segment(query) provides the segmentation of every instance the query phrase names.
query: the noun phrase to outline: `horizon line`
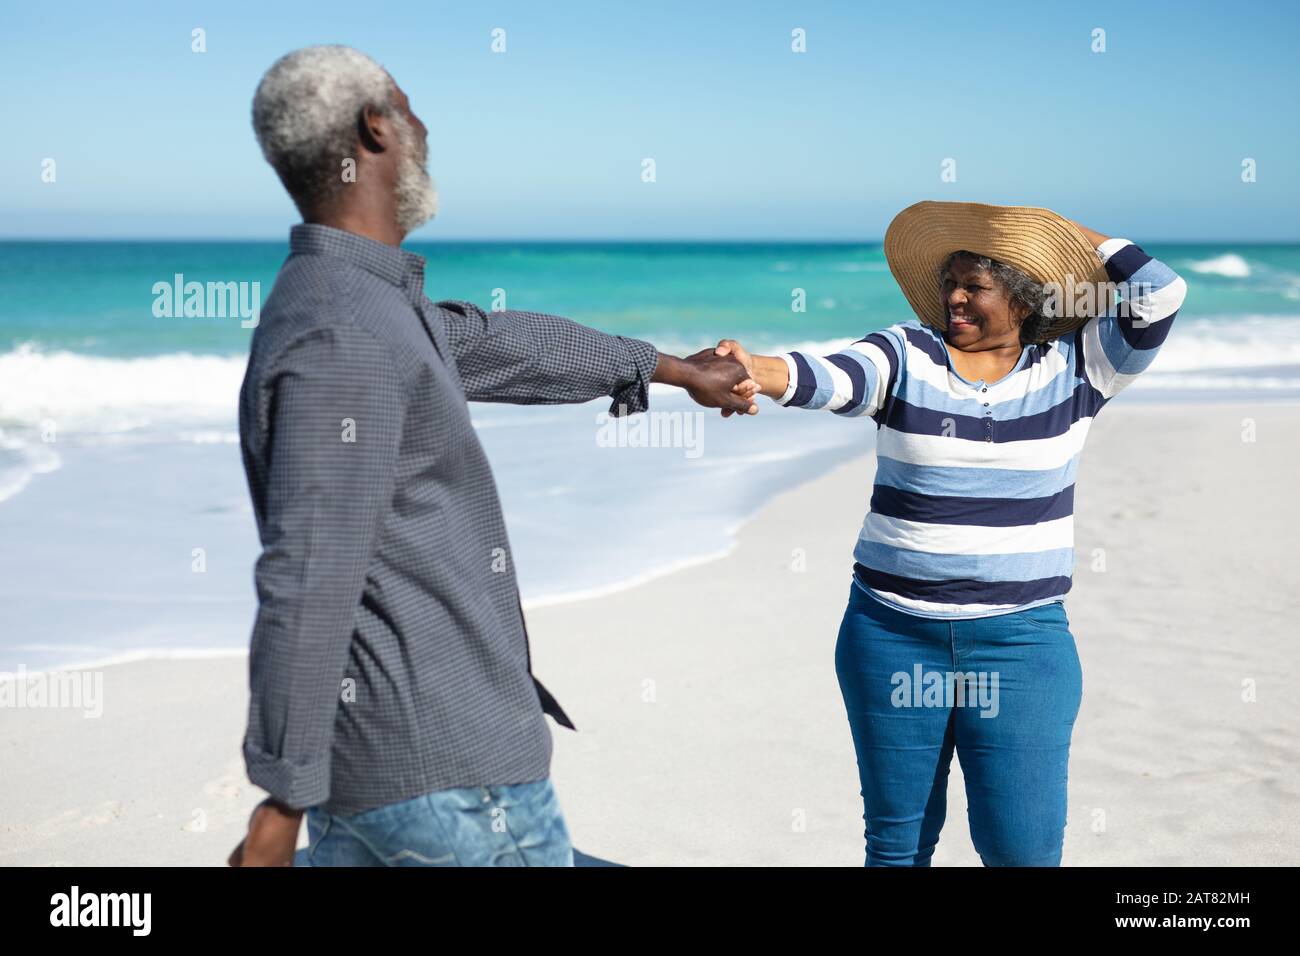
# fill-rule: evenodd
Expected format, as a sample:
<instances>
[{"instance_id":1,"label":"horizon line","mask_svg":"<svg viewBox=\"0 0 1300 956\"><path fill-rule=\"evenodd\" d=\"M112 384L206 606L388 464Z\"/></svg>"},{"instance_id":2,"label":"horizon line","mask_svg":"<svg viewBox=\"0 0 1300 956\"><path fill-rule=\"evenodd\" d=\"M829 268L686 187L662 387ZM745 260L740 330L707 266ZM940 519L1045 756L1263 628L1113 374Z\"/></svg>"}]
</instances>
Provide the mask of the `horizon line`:
<instances>
[{"instance_id":1,"label":"horizon line","mask_svg":"<svg viewBox=\"0 0 1300 956\"><path fill-rule=\"evenodd\" d=\"M849 238L656 237L624 238L596 237L565 238L561 237L440 237L405 239L402 244L559 245L565 244L584 245L616 244L635 245L773 245L883 245L883 239ZM196 237L190 236L100 236L94 235L61 237L39 236L0 236L0 243L248 243L287 244L289 237L239 236ZM1231 243L1245 245L1277 245L1300 244L1300 235L1293 238L1267 239L1247 239L1226 237L1204 238L1143 238L1142 243L1202 245Z\"/></svg>"}]
</instances>

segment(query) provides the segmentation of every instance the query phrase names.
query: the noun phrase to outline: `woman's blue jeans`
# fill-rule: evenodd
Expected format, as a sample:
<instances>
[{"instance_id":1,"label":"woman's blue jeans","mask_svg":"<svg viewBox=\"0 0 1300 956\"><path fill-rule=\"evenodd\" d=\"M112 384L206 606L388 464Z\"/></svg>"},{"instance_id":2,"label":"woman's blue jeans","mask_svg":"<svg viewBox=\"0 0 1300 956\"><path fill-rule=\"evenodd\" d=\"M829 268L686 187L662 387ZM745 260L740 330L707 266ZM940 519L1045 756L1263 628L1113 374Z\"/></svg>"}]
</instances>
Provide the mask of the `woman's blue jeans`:
<instances>
[{"instance_id":1,"label":"woman's blue jeans","mask_svg":"<svg viewBox=\"0 0 1300 956\"><path fill-rule=\"evenodd\" d=\"M929 866L946 814L946 792L951 756L956 749L966 784L969 826L974 846L986 866L1059 866L1066 822L1069 745L1083 690L1081 667L1063 604L1055 602L1017 612L966 620L933 620L894 610L853 585L835 649L836 667L857 755L863 801L867 866Z\"/></svg>"}]
</instances>

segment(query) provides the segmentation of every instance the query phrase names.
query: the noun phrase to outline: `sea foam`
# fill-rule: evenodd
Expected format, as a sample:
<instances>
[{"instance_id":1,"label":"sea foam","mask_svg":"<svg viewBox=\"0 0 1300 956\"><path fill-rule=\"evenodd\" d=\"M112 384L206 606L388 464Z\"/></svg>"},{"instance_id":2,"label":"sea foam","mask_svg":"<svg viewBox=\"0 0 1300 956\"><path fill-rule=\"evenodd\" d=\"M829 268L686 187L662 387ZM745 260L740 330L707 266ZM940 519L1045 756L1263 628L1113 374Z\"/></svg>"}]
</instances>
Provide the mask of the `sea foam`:
<instances>
[{"instance_id":1,"label":"sea foam","mask_svg":"<svg viewBox=\"0 0 1300 956\"><path fill-rule=\"evenodd\" d=\"M1248 278L1251 274L1251 268L1243 257L1234 253L1228 253L1208 259L1191 262L1187 268L1194 272L1201 274L1216 275L1233 278Z\"/></svg>"}]
</instances>

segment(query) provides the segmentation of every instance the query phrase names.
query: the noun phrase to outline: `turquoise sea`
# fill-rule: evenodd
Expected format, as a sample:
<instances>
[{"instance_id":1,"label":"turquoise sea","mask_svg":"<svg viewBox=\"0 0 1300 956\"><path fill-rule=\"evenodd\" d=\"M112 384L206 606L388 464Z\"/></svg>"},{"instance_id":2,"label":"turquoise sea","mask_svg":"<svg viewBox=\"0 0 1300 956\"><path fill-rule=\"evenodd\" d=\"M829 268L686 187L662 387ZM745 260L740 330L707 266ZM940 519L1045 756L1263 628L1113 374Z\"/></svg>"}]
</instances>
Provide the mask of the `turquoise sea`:
<instances>
[{"instance_id":1,"label":"turquoise sea","mask_svg":"<svg viewBox=\"0 0 1300 956\"><path fill-rule=\"evenodd\" d=\"M428 258L427 290L432 298L462 298L488 305L496 288L505 290L508 307L557 312L609 331L646 337L666 346L693 348L722 334L743 335L761 348L857 336L908 317L907 305L890 276L879 244L469 243L411 243L406 247ZM187 281L258 282L265 297L288 249L278 242L0 242L0 355L27 345L41 351L116 358L175 354L243 356L249 333L236 322L161 319L152 315L153 285L181 273ZM1193 288L1184 317L1215 320L1231 327L1300 316L1300 245L1168 245L1141 243L1185 276ZM806 312L792 312L792 289L806 290Z\"/></svg>"},{"instance_id":2,"label":"turquoise sea","mask_svg":"<svg viewBox=\"0 0 1300 956\"><path fill-rule=\"evenodd\" d=\"M257 547L239 460L234 406L251 334L239 318L157 314L158 283L256 283L264 300L287 249L282 242L0 242L0 541L0 670L144 653L232 650L245 645L253 608L251 570ZM602 447L599 403L573 407L475 406L474 417L497 473L526 602L613 588L727 550L732 529L773 494L873 446L869 423L763 405L762 415L740 421L700 415L673 390L656 390L654 408L673 413L681 440L669 447ZM877 244L413 243L407 247L428 257L428 295L562 314L607 331L649 339L665 352L689 353L731 336L761 352L793 347L832 349L910 315ZM1115 402L1226 400L1253 402L1300 398L1300 245L1150 243L1135 239L1187 278L1190 293L1175 330L1151 369ZM846 574L860 513L845 528L845 565L820 571Z\"/></svg>"}]
</instances>

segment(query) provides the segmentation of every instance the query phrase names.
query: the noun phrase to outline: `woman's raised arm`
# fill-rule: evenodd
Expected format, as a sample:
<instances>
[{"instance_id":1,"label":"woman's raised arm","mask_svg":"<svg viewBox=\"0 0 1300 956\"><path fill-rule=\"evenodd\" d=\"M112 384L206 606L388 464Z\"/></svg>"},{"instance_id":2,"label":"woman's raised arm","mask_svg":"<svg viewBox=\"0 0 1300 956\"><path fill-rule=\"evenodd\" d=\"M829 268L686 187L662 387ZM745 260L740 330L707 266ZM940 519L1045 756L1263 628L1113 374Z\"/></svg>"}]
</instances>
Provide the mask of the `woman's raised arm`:
<instances>
[{"instance_id":1,"label":"woman's raised arm","mask_svg":"<svg viewBox=\"0 0 1300 956\"><path fill-rule=\"evenodd\" d=\"M1108 237L1074 222L1075 226L1093 243L1105 267L1109 280L1123 290L1123 300L1072 333L1083 352L1085 374L1089 382L1107 400L1113 397L1149 366L1165 340L1186 295L1186 283L1174 270L1127 239Z\"/></svg>"}]
</instances>

